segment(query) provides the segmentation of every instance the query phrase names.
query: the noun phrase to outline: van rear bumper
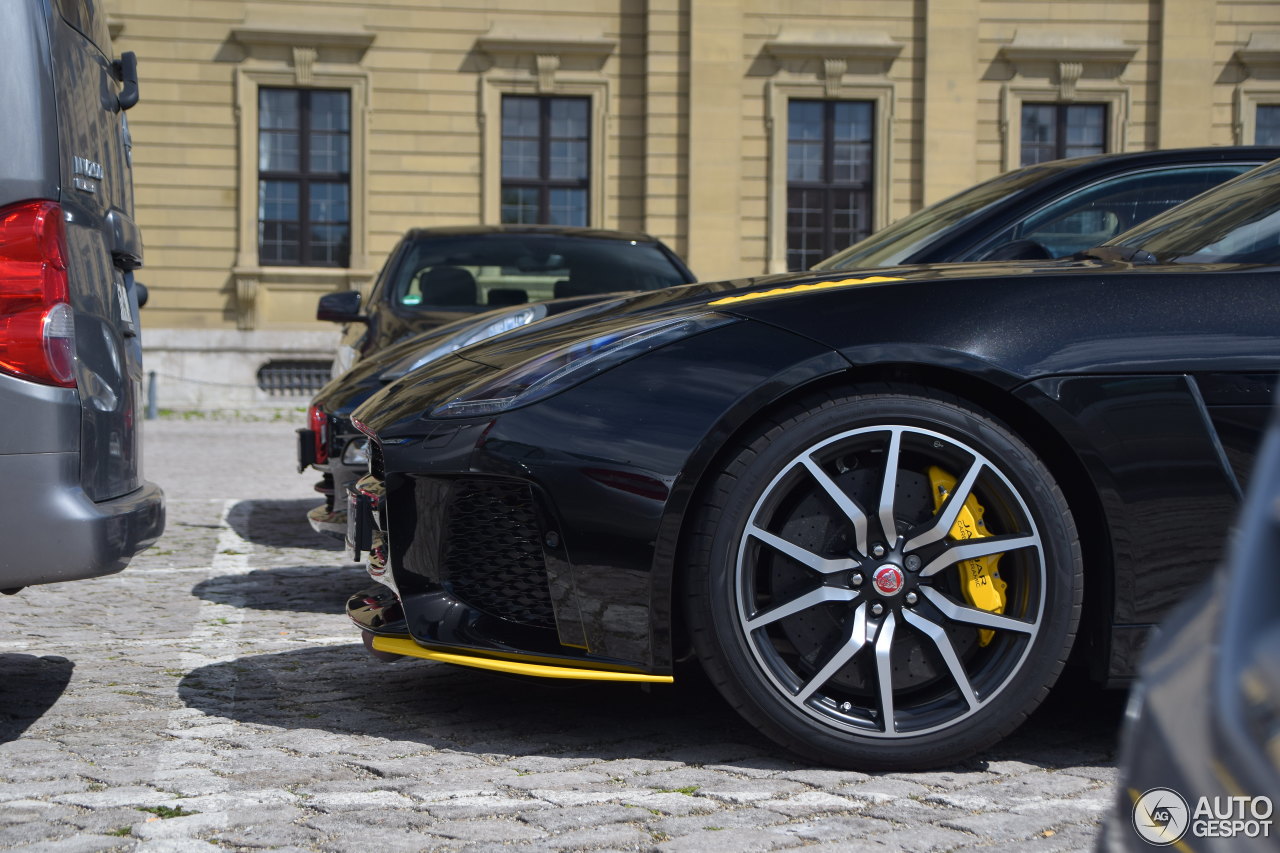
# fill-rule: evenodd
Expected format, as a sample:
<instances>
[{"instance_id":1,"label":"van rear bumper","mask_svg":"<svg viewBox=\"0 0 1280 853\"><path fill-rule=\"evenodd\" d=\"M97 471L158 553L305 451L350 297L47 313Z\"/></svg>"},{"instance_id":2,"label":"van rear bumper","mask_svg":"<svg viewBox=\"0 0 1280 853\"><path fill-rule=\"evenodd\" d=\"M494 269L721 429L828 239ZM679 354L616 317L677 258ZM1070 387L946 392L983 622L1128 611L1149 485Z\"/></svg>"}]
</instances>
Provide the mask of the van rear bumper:
<instances>
[{"instance_id":1,"label":"van rear bumper","mask_svg":"<svg viewBox=\"0 0 1280 853\"><path fill-rule=\"evenodd\" d=\"M121 571L134 555L153 544L163 532L165 520L165 496L159 486L149 482L131 493L105 502L92 502L79 485L80 459L78 452L0 455L0 580L1 589L95 577Z\"/></svg>"}]
</instances>

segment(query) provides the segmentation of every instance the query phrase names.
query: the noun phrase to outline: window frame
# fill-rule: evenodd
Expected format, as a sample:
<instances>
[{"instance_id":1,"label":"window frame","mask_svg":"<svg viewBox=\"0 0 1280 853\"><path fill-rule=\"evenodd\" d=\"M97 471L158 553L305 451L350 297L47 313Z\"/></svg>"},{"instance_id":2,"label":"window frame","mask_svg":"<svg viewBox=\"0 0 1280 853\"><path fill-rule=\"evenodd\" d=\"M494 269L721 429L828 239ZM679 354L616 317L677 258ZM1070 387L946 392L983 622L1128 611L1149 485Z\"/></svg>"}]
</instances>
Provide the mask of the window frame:
<instances>
[{"instance_id":1,"label":"window frame","mask_svg":"<svg viewBox=\"0 0 1280 853\"><path fill-rule=\"evenodd\" d=\"M1239 145L1251 145L1262 144L1257 141L1257 116L1259 107L1280 107L1280 87L1262 87L1244 84L1237 89L1236 100L1235 143Z\"/></svg>"},{"instance_id":2,"label":"window frame","mask_svg":"<svg viewBox=\"0 0 1280 853\"><path fill-rule=\"evenodd\" d=\"M871 232L889 225L893 175L894 109L896 101L896 88L894 82L858 82L845 77L834 96L829 90L827 83L821 80L770 80L765 84L766 126L769 145L767 204L767 272L787 272L788 109L791 100L872 102L873 115L872 148L873 152L870 193Z\"/></svg>"},{"instance_id":3,"label":"window frame","mask_svg":"<svg viewBox=\"0 0 1280 853\"><path fill-rule=\"evenodd\" d=\"M351 91L345 88L258 86L258 144L257 154L259 194L263 181L293 181L298 187L298 220L265 220L258 212L258 264L264 267L292 266L311 267L349 268L351 256L351 138L352 134ZM317 92L347 94L347 156L346 171L329 173L311 172L308 168L313 130L310 126L312 95ZM261 100L265 91L298 92L298 171L264 170L261 166L261 141L263 132L272 130L261 126ZM310 219L310 191L313 184L345 185L347 193L347 217L344 223L324 223L329 224L345 224L347 228L346 257L339 262L315 261L311 259ZM299 231L297 243L298 262L267 260L263 257L263 224L268 221L295 222Z\"/></svg>"},{"instance_id":4,"label":"window frame","mask_svg":"<svg viewBox=\"0 0 1280 853\"><path fill-rule=\"evenodd\" d=\"M1069 124L1065 119L1072 108L1081 107L1093 107L1102 109L1102 121L1103 135L1101 151L1091 152L1093 154L1109 154L1107 129L1109 125L1108 105L1104 102L1081 100L1064 101L1060 100L1044 101L1025 99L1019 104L1020 131L1018 140L1019 158L1019 167L1047 161L1038 160L1033 163L1024 163L1023 157L1027 143L1022 132L1022 115L1028 107L1053 107L1054 113L1055 129L1053 143L1053 152L1049 160L1063 159L1073 156L1087 156L1067 154Z\"/></svg>"},{"instance_id":5,"label":"window frame","mask_svg":"<svg viewBox=\"0 0 1280 853\"><path fill-rule=\"evenodd\" d=\"M861 192L866 198L860 206L866 214L866 237L874 230L873 218L875 166L878 158L875 147L876 127L875 101L824 98L820 99L794 98L788 100L787 162L789 167L792 141L790 133L791 109L793 105L805 103L820 105L822 109L821 162L821 178L816 181L792 181L789 168L786 176L787 220L785 224L788 261L792 253L791 238L794 230L790 225L791 199L792 191L804 192L815 191L821 193L823 199L821 237L823 244L818 261L861 239L857 237L843 245L834 245L835 194L845 192ZM835 164L835 111L838 104L865 105L870 111L870 159L867 170L867 181L836 182L832 176Z\"/></svg>"},{"instance_id":6,"label":"window frame","mask_svg":"<svg viewBox=\"0 0 1280 853\"><path fill-rule=\"evenodd\" d=\"M501 153L498 165L501 196L508 188L536 190L538 198L538 212L536 223L512 223L517 224L550 224L551 192L557 189L573 189L585 191L584 220L581 227L592 227L591 186L593 182L592 155L595 142L592 132L592 105L590 95L503 93L499 101L499 147L508 140L503 127L504 108L508 99L525 99L537 102L538 124L537 141L539 174L537 178L508 178L503 172ZM551 149L554 138L551 131L553 101L579 101L586 106L586 138L571 140L585 142L587 149L586 175L582 178L556 178L551 176ZM500 197L498 222L502 222L502 209L504 205Z\"/></svg>"},{"instance_id":7,"label":"window frame","mask_svg":"<svg viewBox=\"0 0 1280 853\"><path fill-rule=\"evenodd\" d=\"M589 98L589 154L588 221L592 227L609 228L611 211L606 187L609 176L606 166L609 158L617 156L617 140L609 133L611 93L611 83L601 73L557 71L550 86L522 74L512 74L509 69L493 69L478 80L479 120L481 131L481 222L497 222L501 221L501 188L502 96L507 95L522 95Z\"/></svg>"},{"instance_id":8,"label":"window frame","mask_svg":"<svg viewBox=\"0 0 1280 853\"><path fill-rule=\"evenodd\" d=\"M1064 98L1058 86L1017 83L1007 83L1002 88L1000 125L1003 138L1001 172L1020 168L1022 131L1021 124L1022 104L1027 103L1105 104L1107 108L1105 141L1107 153L1122 153L1128 150L1127 140L1130 117L1130 91L1125 85L1097 85L1090 81L1081 80L1075 89L1073 98Z\"/></svg>"}]
</instances>

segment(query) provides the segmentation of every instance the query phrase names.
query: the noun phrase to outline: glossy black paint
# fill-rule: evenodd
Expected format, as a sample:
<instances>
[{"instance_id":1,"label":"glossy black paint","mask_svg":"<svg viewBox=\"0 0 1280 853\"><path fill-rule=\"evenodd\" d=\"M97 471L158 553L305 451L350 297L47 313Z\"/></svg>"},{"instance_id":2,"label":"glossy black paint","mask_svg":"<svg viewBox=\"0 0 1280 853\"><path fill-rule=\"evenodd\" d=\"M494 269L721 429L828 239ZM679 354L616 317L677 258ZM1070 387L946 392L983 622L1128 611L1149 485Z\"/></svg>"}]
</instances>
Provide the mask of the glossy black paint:
<instances>
[{"instance_id":1,"label":"glossy black paint","mask_svg":"<svg viewBox=\"0 0 1280 853\"><path fill-rule=\"evenodd\" d=\"M1273 291L1280 268L1255 264L1158 263L1120 238L1108 249L1060 261L938 265L774 277L694 285L643 294L610 311L570 325L528 326L408 375L367 400L353 415L378 440L370 485L385 488L390 557L411 632L419 640L501 650L512 641L509 630L485 639L479 617L435 619L445 598L471 611L453 592L440 560L447 543L451 480L486 477L527 486L553 601L557 640L563 652L668 673L679 650L677 608L681 542L701 486L741 431L796 398L809 408L825 394L877 387L885 380L955 393L1007 423L1044 460L1073 508L1085 558L1086 609L1076 649L1105 681L1128 678L1149 626L1196 585L1219 550L1259 439L1260 411L1271 404L1280 363L1280 308ZM629 332L642 323L710 314L731 321L617 364L551 396L486 417L443 420L436 408L482 386L496 374L572 345ZM1279 163L1221 190L1225 210L1218 217L1197 202L1152 224L1171 260L1230 255L1220 244L1276 262L1279 236L1252 226L1280 181ZM415 610L416 595L434 603Z\"/></svg>"},{"instance_id":2,"label":"glossy black paint","mask_svg":"<svg viewBox=\"0 0 1280 853\"><path fill-rule=\"evenodd\" d=\"M483 311L483 307L461 307L456 310L435 310L403 306L396 303L391 292L391 281L397 274L401 260L414 244L436 238L497 234L561 236L616 244L621 252L635 243L657 252L669 262L676 277L688 282L696 280L682 260L658 239L644 233L554 226L459 226L425 229L412 229L403 236L386 261L374 285L358 322L349 322L344 326L342 343L366 356L405 338ZM340 321L338 316L319 318Z\"/></svg>"}]
</instances>

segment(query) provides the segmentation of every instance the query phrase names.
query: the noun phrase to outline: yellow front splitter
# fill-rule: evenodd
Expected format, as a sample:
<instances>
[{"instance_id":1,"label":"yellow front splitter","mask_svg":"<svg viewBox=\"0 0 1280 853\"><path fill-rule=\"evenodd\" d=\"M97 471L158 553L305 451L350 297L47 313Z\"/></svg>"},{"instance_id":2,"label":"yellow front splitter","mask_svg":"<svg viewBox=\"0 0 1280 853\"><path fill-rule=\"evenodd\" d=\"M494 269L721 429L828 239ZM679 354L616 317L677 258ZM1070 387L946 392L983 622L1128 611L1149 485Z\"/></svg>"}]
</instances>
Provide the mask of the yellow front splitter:
<instances>
[{"instance_id":1,"label":"yellow front splitter","mask_svg":"<svg viewBox=\"0 0 1280 853\"><path fill-rule=\"evenodd\" d=\"M582 680L659 683L673 683L673 676L589 669L497 659L455 652L445 652L424 648L411 639L383 636L374 636L371 647L376 651L415 657L463 666L514 674L540 677Z\"/></svg>"}]
</instances>

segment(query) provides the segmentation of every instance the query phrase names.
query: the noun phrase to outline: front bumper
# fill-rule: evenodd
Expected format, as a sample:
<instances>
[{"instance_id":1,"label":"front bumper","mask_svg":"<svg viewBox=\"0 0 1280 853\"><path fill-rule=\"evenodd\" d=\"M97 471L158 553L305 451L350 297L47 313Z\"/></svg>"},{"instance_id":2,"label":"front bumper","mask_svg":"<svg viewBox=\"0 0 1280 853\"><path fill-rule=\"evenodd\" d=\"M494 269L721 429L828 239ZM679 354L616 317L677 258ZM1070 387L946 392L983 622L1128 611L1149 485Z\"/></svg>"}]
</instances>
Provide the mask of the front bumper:
<instances>
[{"instance_id":1,"label":"front bumper","mask_svg":"<svg viewBox=\"0 0 1280 853\"><path fill-rule=\"evenodd\" d=\"M0 526L6 546L0 550L0 589L96 577L121 571L135 554L155 543L165 528L165 504L163 491L153 483L145 483L139 490L112 500L94 503L79 485L81 458L77 452L0 455L0 482L6 485L0 496Z\"/></svg>"}]
</instances>

